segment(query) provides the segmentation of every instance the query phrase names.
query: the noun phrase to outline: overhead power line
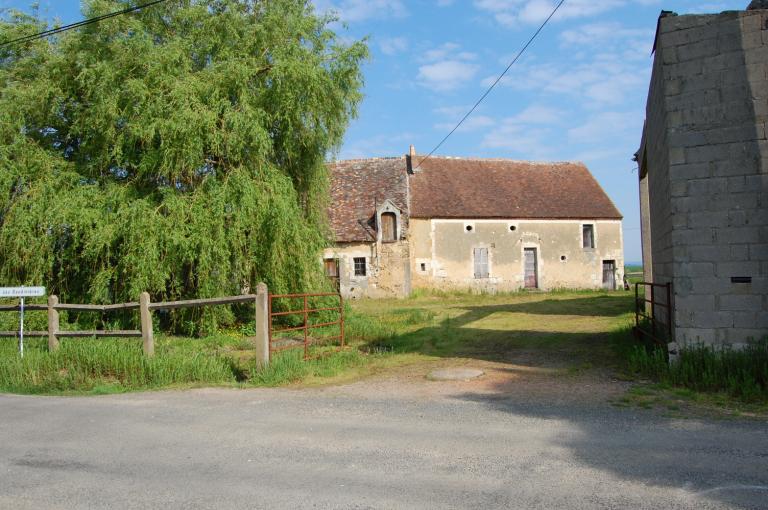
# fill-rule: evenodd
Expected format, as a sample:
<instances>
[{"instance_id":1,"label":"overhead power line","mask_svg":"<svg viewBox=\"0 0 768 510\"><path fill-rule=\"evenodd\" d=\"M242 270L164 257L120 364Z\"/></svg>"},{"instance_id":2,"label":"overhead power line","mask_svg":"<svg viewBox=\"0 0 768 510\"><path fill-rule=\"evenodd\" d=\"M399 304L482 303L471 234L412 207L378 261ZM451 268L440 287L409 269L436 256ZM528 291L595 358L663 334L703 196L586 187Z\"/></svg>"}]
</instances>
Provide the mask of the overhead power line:
<instances>
[{"instance_id":1,"label":"overhead power line","mask_svg":"<svg viewBox=\"0 0 768 510\"><path fill-rule=\"evenodd\" d=\"M490 86L474 105L445 137L423 158L419 162L414 168L414 170L420 167L422 163L433 155L444 143L464 122L477 108L507 73L510 69L521 57L560 8L564 4L566 0L561 0L523 47L496 80Z\"/></svg>"},{"instance_id":2,"label":"overhead power line","mask_svg":"<svg viewBox=\"0 0 768 510\"><path fill-rule=\"evenodd\" d=\"M23 42L27 42L48 37L53 35L99 22L111 18L127 14L165 2L166 0L154 0L144 4L131 7L118 11L91 18L74 23L37 33L0 43L0 48Z\"/></svg>"}]
</instances>

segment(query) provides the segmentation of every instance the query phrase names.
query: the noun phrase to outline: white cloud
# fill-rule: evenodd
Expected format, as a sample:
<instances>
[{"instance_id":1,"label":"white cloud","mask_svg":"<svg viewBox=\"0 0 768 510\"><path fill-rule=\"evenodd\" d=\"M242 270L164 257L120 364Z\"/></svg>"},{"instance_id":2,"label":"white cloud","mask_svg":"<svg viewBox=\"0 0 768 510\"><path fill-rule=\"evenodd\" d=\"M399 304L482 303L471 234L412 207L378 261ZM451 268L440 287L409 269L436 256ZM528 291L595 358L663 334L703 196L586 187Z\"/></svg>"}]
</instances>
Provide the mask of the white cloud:
<instances>
[{"instance_id":1,"label":"white cloud","mask_svg":"<svg viewBox=\"0 0 768 510\"><path fill-rule=\"evenodd\" d=\"M654 30L646 28L642 29L628 28L617 22L601 22L588 24L561 32L560 39L564 47L569 47L575 45L599 46L609 42L620 41L624 42L629 39L642 42L648 45L650 50L653 40Z\"/></svg>"},{"instance_id":2,"label":"white cloud","mask_svg":"<svg viewBox=\"0 0 768 510\"><path fill-rule=\"evenodd\" d=\"M419 67L417 79L422 86L437 91L449 91L457 89L473 79L478 70L478 66L470 63L458 60L444 60L430 64L426 64Z\"/></svg>"},{"instance_id":3,"label":"white cloud","mask_svg":"<svg viewBox=\"0 0 768 510\"><path fill-rule=\"evenodd\" d=\"M485 135L480 146L487 148L504 149L512 154L527 159L554 159L562 148L565 136L558 125L562 123L567 114L556 108L539 104L532 104L515 115L503 119L495 124L494 128Z\"/></svg>"},{"instance_id":4,"label":"white cloud","mask_svg":"<svg viewBox=\"0 0 768 510\"><path fill-rule=\"evenodd\" d=\"M404 52L408 49L408 42L407 38L403 37L393 37L389 38L382 38L379 42L379 46L382 52L386 55L393 55Z\"/></svg>"},{"instance_id":5,"label":"white cloud","mask_svg":"<svg viewBox=\"0 0 768 510\"><path fill-rule=\"evenodd\" d=\"M524 63L511 70L510 74L501 80L500 84L517 90L538 92L540 96L554 95L558 97L569 96L583 100L586 106L595 107L620 104L647 86L649 77L650 59L648 55L644 56L646 63L639 61L635 54L622 51L611 53L589 54L589 61L574 59L557 63L534 64ZM481 81L483 86L489 86L497 77L490 76Z\"/></svg>"},{"instance_id":6,"label":"white cloud","mask_svg":"<svg viewBox=\"0 0 768 510\"><path fill-rule=\"evenodd\" d=\"M510 27L522 24L538 24L544 21L552 12L557 4L556 0L475 0L474 5L480 10L490 13L499 24ZM590 17L628 4L631 0L568 0L558 11L553 19L559 21L569 19ZM659 0L633 0L645 4L655 3Z\"/></svg>"},{"instance_id":7,"label":"white cloud","mask_svg":"<svg viewBox=\"0 0 768 510\"><path fill-rule=\"evenodd\" d=\"M473 80L480 68L473 61L478 57L474 53L463 51L457 43L445 43L437 47L423 52L419 60L424 63L418 68L417 80L420 85L432 90L442 92L454 90Z\"/></svg>"},{"instance_id":8,"label":"white cloud","mask_svg":"<svg viewBox=\"0 0 768 510\"><path fill-rule=\"evenodd\" d=\"M472 115L465 120L457 130L458 133L465 132L471 132L496 125L496 121L492 117L481 115ZM434 125L434 128L440 131L448 132L454 128L463 115L463 113L456 121L450 122L438 123Z\"/></svg>"},{"instance_id":9,"label":"white cloud","mask_svg":"<svg viewBox=\"0 0 768 510\"><path fill-rule=\"evenodd\" d=\"M337 1L327 0L314 0L315 7L318 13L335 12L342 21L351 23L364 21L372 19L397 18L401 18L407 16L408 12L404 4L401 0L341 0Z\"/></svg>"},{"instance_id":10,"label":"white cloud","mask_svg":"<svg viewBox=\"0 0 768 510\"><path fill-rule=\"evenodd\" d=\"M407 153L409 144L413 143L418 140L418 136L413 133L407 132L390 135L379 135L368 138L348 141L337 158L341 160L348 159L360 159L373 157L390 156L397 156Z\"/></svg>"},{"instance_id":11,"label":"white cloud","mask_svg":"<svg viewBox=\"0 0 768 510\"><path fill-rule=\"evenodd\" d=\"M642 122L643 116L642 112L629 112L605 111L594 114L590 117L582 124L576 127L569 129L567 134L570 141L580 144L591 143L600 145L604 144L606 140L612 139L624 133L628 135L638 132L642 127Z\"/></svg>"}]
</instances>

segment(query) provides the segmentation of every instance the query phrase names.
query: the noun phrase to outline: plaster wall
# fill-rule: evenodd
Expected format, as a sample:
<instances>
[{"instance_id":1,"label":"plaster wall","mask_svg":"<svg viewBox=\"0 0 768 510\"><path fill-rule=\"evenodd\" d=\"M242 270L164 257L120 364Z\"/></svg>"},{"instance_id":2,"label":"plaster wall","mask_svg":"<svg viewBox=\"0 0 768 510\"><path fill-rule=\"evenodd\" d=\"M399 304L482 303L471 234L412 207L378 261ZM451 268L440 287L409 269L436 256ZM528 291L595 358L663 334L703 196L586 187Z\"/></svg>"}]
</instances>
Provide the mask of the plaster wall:
<instances>
[{"instance_id":1,"label":"plaster wall","mask_svg":"<svg viewBox=\"0 0 768 510\"><path fill-rule=\"evenodd\" d=\"M412 285L416 288L459 288L490 292L519 290L524 287L524 248L537 248L538 288L544 290L560 288L603 288L603 260L614 260L616 269L615 274L616 286L620 288L623 277L624 264L621 222L617 220L533 220L421 219L411 218ZM474 278L474 248L487 248L489 257L489 278ZM595 231L595 249L583 249L582 224L593 224Z\"/></svg>"}]
</instances>

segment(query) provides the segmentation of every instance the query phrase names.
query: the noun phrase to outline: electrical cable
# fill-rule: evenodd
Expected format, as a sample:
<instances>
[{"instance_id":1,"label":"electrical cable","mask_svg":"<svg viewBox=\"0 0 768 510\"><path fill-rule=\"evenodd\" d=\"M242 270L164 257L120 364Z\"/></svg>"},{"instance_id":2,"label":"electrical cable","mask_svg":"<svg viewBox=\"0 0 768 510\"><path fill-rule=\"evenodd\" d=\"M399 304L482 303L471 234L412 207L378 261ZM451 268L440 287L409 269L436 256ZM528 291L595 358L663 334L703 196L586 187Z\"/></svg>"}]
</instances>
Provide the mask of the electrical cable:
<instances>
[{"instance_id":1,"label":"electrical cable","mask_svg":"<svg viewBox=\"0 0 768 510\"><path fill-rule=\"evenodd\" d=\"M418 169L422 163L434 154L443 144L463 123L477 108L507 73L510 69L520 58L560 8L565 2L565 0L561 0L558 4L533 35L518 53L502 73L491 85L474 105L448 134L414 167L414 170Z\"/></svg>"},{"instance_id":2,"label":"electrical cable","mask_svg":"<svg viewBox=\"0 0 768 510\"><path fill-rule=\"evenodd\" d=\"M154 0L144 4L131 7L118 11L91 18L74 23L37 33L0 43L0 48L23 42L40 39L63 32L99 22L111 18L130 13L165 2L166 0Z\"/></svg>"}]
</instances>

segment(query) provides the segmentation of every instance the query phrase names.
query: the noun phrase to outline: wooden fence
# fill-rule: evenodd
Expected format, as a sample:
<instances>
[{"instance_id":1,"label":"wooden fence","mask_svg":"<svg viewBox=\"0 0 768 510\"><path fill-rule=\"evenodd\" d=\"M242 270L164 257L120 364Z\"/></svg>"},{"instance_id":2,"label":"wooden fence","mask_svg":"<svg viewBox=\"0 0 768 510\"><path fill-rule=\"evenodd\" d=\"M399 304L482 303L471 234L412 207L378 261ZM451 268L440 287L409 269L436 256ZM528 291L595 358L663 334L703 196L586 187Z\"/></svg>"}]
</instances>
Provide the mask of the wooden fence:
<instances>
[{"instance_id":1,"label":"wooden fence","mask_svg":"<svg viewBox=\"0 0 768 510\"><path fill-rule=\"evenodd\" d=\"M71 304L59 303L57 295L49 296L47 305L33 304L23 306L25 311L47 311L48 331L24 331L24 337L47 337L49 350L54 352L59 346L59 339L69 337L141 337L143 341L143 351L148 356L154 356L154 336L151 312L158 310L166 310L253 302L255 306L256 333L255 338L256 356L259 363L266 365L269 361L269 323L270 319L268 290L266 284L259 283L256 294L166 302L151 302L149 294L145 292L141 294L139 302L135 302L107 305L81 304ZM82 311L102 312L137 309L140 313L140 330L104 330L70 331L60 329L59 318L59 311ZM0 311L21 311L20 305L0 305ZM0 337L18 337L19 331L0 331Z\"/></svg>"}]
</instances>

